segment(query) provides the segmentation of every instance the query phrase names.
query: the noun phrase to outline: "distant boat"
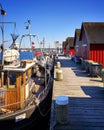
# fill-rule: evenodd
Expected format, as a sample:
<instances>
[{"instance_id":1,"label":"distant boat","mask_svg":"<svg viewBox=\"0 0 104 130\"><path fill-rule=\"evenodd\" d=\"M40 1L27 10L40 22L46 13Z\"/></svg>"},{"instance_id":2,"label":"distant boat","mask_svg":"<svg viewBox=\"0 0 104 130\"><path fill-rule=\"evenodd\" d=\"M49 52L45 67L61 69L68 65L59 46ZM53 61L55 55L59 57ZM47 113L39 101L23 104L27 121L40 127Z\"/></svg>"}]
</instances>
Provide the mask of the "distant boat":
<instances>
[{"instance_id":1,"label":"distant boat","mask_svg":"<svg viewBox=\"0 0 104 130\"><path fill-rule=\"evenodd\" d=\"M45 118L50 112L52 97L52 90L53 82L52 77L53 73L53 69L52 58L50 61L50 66L47 67L47 60L45 66L41 66L41 64L38 64L38 60L33 57L33 50L28 51L28 50L23 51L20 47L14 48L15 43L12 47L4 51L2 47L2 57L4 61L1 62L5 64L1 64L0 69L0 130L12 130L31 129L31 127L33 127L37 130L41 126L40 122L44 122ZM25 35L21 37L23 38L26 36L31 36L29 37L33 36L29 34Z\"/></svg>"}]
</instances>

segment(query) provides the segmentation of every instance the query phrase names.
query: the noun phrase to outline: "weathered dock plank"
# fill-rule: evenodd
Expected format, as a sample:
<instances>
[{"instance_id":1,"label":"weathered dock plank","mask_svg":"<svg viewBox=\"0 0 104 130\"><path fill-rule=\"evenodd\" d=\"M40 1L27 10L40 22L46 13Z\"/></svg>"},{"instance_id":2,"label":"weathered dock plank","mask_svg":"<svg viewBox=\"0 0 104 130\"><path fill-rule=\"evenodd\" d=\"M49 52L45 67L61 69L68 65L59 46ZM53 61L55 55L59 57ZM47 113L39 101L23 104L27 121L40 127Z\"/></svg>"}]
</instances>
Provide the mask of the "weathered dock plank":
<instances>
[{"instance_id":1,"label":"weathered dock plank","mask_svg":"<svg viewBox=\"0 0 104 130\"><path fill-rule=\"evenodd\" d=\"M50 124L50 130L104 130L104 89L103 84L100 77L90 77L88 73L81 69L81 65L78 65L69 59L63 56L61 56L60 55L59 60L61 64L61 68L63 72L63 80L61 81L54 81L53 92L53 97L52 95L53 100L52 105L51 119ZM67 95L69 98L68 115L69 119L68 124L64 125L60 124L56 121L56 111L55 104L56 96L58 96L59 95Z\"/></svg>"}]
</instances>

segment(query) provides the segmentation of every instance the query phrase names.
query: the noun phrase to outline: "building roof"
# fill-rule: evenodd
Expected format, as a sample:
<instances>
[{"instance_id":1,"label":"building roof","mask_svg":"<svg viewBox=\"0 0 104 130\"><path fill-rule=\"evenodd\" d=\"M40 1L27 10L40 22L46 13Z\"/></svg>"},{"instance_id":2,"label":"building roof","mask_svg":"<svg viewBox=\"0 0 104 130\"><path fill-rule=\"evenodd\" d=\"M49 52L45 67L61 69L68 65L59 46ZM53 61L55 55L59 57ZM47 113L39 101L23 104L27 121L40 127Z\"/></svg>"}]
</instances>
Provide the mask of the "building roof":
<instances>
[{"instance_id":1,"label":"building roof","mask_svg":"<svg viewBox=\"0 0 104 130\"><path fill-rule=\"evenodd\" d=\"M94 43L104 43L104 22L83 22L82 24L82 28L80 28L85 30L85 31L88 42L93 44Z\"/></svg>"},{"instance_id":2,"label":"building roof","mask_svg":"<svg viewBox=\"0 0 104 130\"><path fill-rule=\"evenodd\" d=\"M75 44L77 37L79 41L81 29L75 29L75 33L74 40L74 46Z\"/></svg>"},{"instance_id":3,"label":"building roof","mask_svg":"<svg viewBox=\"0 0 104 130\"><path fill-rule=\"evenodd\" d=\"M75 32L78 37L80 36L80 30L82 29L76 29Z\"/></svg>"},{"instance_id":4,"label":"building roof","mask_svg":"<svg viewBox=\"0 0 104 130\"><path fill-rule=\"evenodd\" d=\"M67 45L69 45L69 47L74 47L74 37L69 37L65 40L67 41Z\"/></svg>"},{"instance_id":5,"label":"building roof","mask_svg":"<svg viewBox=\"0 0 104 130\"><path fill-rule=\"evenodd\" d=\"M63 48L66 48L66 42L64 40L62 44Z\"/></svg>"}]
</instances>

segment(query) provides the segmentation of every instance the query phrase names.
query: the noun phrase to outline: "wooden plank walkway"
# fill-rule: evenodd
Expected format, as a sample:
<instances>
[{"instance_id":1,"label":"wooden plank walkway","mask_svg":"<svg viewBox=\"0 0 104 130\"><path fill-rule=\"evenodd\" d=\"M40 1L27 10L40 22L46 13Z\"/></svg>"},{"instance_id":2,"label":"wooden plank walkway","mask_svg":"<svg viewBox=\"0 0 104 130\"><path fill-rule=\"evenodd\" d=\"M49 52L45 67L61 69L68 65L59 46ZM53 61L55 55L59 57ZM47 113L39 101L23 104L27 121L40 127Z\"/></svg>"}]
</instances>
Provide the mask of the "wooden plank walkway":
<instances>
[{"instance_id":1,"label":"wooden plank walkway","mask_svg":"<svg viewBox=\"0 0 104 130\"><path fill-rule=\"evenodd\" d=\"M61 56L60 55L59 60L61 63L61 68L63 72L63 80L61 81L54 81L52 101L52 107L50 123L50 130L104 130L104 89L102 81L101 83L101 78L90 77L85 71L81 69L81 65L78 65L69 59L63 56ZM59 95L67 95L69 98L69 102L68 113L69 121L67 125L64 125L57 123L56 119L55 102L56 96L58 96Z\"/></svg>"}]
</instances>

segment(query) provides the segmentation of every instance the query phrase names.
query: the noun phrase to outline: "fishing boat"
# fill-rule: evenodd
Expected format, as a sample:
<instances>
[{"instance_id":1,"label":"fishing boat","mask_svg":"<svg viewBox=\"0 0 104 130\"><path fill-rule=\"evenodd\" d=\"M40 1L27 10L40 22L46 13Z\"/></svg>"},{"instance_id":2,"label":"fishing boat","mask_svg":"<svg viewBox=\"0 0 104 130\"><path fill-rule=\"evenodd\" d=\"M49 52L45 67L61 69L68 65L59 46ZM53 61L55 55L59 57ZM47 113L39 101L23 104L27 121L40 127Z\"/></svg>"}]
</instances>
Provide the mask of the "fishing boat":
<instances>
[{"instance_id":1,"label":"fishing boat","mask_svg":"<svg viewBox=\"0 0 104 130\"><path fill-rule=\"evenodd\" d=\"M4 43L2 43L1 51L2 55L2 59L0 69L0 130L23 130L21 129L29 130L33 128L33 127L37 130L41 130L42 124L47 119L45 118L50 116L50 112L52 96L52 86L53 82L52 77L52 65L53 67L52 63L51 66L47 67L47 63L45 66L41 66L33 56L33 51L32 49L28 50L24 50L20 48L21 44L22 40L21 40L19 45L16 45L15 42L16 38L15 37L13 43L9 48L5 50L3 46ZM34 37L37 35L33 35L29 34L22 35L22 38L29 36L31 42L31 37L34 36ZM2 22L2 23L4 27L4 22ZM3 34L2 35L3 40L4 42ZM27 58L30 56L32 58ZM2 27L2 31L3 33L3 28ZM22 59L21 57L22 54ZM49 117L48 120L49 122Z\"/></svg>"}]
</instances>

